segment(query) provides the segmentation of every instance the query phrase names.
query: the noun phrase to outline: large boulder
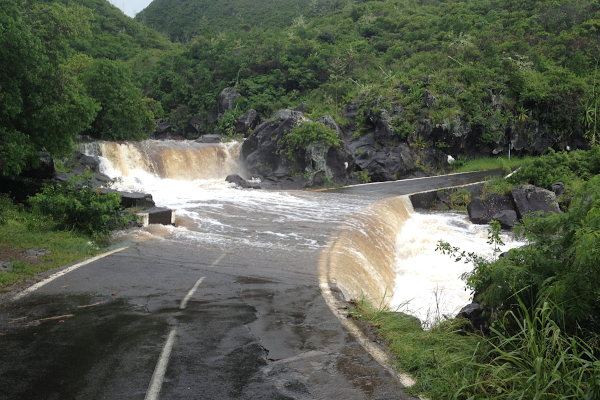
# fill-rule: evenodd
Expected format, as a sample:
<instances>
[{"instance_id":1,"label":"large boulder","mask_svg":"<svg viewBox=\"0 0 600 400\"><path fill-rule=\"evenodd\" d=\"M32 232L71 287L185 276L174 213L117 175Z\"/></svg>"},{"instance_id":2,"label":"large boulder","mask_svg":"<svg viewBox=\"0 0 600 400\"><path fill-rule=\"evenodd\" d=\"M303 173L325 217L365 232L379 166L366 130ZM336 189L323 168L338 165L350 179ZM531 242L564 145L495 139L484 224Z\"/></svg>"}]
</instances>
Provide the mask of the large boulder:
<instances>
[{"instance_id":1,"label":"large boulder","mask_svg":"<svg viewBox=\"0 0 600 400\"><path fill-rule=\"evenodd\" d=\"M172 128L173 128L170 122L166 120L161 118L156 120L156 127L154 132L151 136L156 139L166 139L170 138L172 132Z\"/></svg>"},{"instance_id":2,"label":"large boulder","mask_svg":"<svg viewBox=\"0 0 600 400\"><path fill-rule=\"evenodd\" d=\"M201 116L197 115L193 116L192 116L188 122L189 128L190 131L193 132L196 137L203 134L204 132L202 128L204 122Z\"/></svg>"},{"instance_id":3,"label":"large boulder","mask_svg":"<svg viewBox=\"0 0 600 400\"><path fill-rule=\"evenodd\" d=\"M77 150L67 164L71 168L71 172L57 174L54 176L54 180L65 183L73 176L80 175L87 171L91 171L94 175L91 180L91 183L94 188L100 188L112 182L111 178L100 172L100 158L96 156L85 155ZM80 180L76 185L81 185L82 181Z\"/></svg>"},{"instance_id":4,"label":"large boulder","mask_svg":"<svg viewBox=\"0 0 600 400\"><path fill-rule=\"evenodd\" d=\"M250 182L245 180L240 176L236 174L231 174L226 177L226 182L231 183L233 183L238 186L242 188L262 189L261 188L260 184L254 182Z\"/></svg>"},{"instance_id":5,"label":"large boulder","mask_svg":"<svg viewBox=\"0 0 600 400\"><path fill-rule=\"evenodd\" d=\"M217 143L221 143L222 141L222 136L218 134L207 134L209 135L204 135L197 139L196 142L201 143L210 143L212 144Z\"/></svg>"},{"instance_id":6,"label":"large boulder","mask_svg":"<svg viewBox=\"0 0 600 400\"><path fill-rule=\"evenodd\" d=\"M218 111L221 116L226 112L234 108L234 104L236 99L243 97L235 89L228 87L221 91L218 97Z\"/></svg>"},{"instance_id":7,"label":"large boulder","mask_svg":"<svg viewBox=\"0 0 600 400\"><path fill-rule=\"evenodd\" d=\"M550 186L550 190L555 193L556 196L558 197L564 194L565 192L565 186L563 182L556 182Z\"/></svg>"},{"instance_id":8,"label":"large boulder","mask_svg":"<svg viewBox=\"0 0 600 400\"><path fill-rule=\"evenodd\" d=\"M492 216L492 220L498 221L503 229L510 229L514 226L518 219L516 211L512 210L504 210L497 213Z\"/></svg>"},{"instance_id":9,"label":"large boulder","mask_svg":"<svg viewBox=\"0 0 600 400\"><path fill-rule=\"evenodd\" d=\"M363 171L368 171L373 182L394 181L394 180L429 176L432 174L426 170L433 171L444 170L447 156L438 149L424 149L417 151L405 143L380 149L377 148L377 143L370 142L366 137L362 142L358 141L350 144L350 148L356 148L355 155L358 168ZM357 143L362 144L358 147L356 147Z\"/></svg>"},{"instance_id":10,"label":"large boulder","mask_svg":"<svg viewBox=\"0 0 600 400\"><path fill-rule=\"evenodd\" d=\"M514 206L513 202L509 196L504 196L496 194L490 194L483 199L480 197L475 198L468 204L467 209L469 217L472 223L477 224L487 224L492 220L494 216L502 211L513 210L514 212Z\"/></svg>"},{"instance_id":11,"label":"large boulder","mask_svg":"<svg viewBox=\"0 0 600 400\"><path fill-rule=\"evenodd\" d=\"M540 213L544 214L551 213L561 213L561 211L556 198L556 194L551 191L531 185L523 185L523 186L513 189L511 193L516 209L517 214L519 219L521 219L526 215L534 213Z\"/></svg>"},{"instance_id":12,"label":"large boulder","mask_svg":"<svg viewBox=\"0 0 600 400\"><path fill-rule=\"evenodd\" d=\"M238 118L235 128L235 132L240 134L244 134L245 137L260 124L261 118L257 111L252 109L246 112L246 113Z\"/></svg>"},{"instance_id":13,"label":"large boulder","mask_svg":"<svg viewBox=\"0 0 600 400\"><path fill-rule=\"evenodd\" d=\"M471 303L460 310L456 317L459 318L464 318L470 321L477 330L482 330L487 322L487 319L484 314L484 307L479 304L475 303Z\"/></svg>"},{"instance_id":14,"label":"large boulder","mask_svg":"<svg viewBox=\"0 0 600 400\"><path fill-rule=\"evenodd\" d=\"M289 109L284 109L276 112L271 120L263 122L252 132L244 142L240 156L250 174L264 176L263 188L278 188L316 186L329 184L338 185L346 184L351 177L354 165L351 151L341 140L341 146L337 147L327 146L320 143L312 143L294 159L288 158L285 154L283 139L293 128L311 121L300 112ZM331 116L325 116L317 120L336 132L339 139L343 134ZM297 179L291 175L306 173L308 178Z\"/></svg>"}]
</instances>

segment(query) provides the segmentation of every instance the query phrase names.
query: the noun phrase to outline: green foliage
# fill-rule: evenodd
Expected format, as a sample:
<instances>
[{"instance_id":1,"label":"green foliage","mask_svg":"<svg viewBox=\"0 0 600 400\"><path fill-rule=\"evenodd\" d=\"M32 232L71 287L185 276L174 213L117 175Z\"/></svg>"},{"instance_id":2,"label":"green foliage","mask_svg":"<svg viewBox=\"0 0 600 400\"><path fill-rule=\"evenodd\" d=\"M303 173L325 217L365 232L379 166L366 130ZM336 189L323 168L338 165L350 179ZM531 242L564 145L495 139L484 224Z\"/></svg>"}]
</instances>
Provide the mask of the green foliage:
<instances>
[{"instance_id":1,"label":"green foliage","mask_svg":"<svg viewBox=\"0 0 600 400\"><path fill-rule=\"evenodd\" d=\"M5 251L19 253L26 249L42 247L50 251L50 255L44 256L40 259L41 263L34 265L25 262L12 260L12 267L0 275L0 287L4 287L31 277L37 273L62 266L89 256L99 253L100 249L96 243L90 242L89 236L76 232L56 231L54 222L50 219L32 212L21 206L14 205L11 199L2 195L0 199L0 251Z\"/></svg>"},{"instance_id":2,"label":"green foliage","mask_svg":"<svg viewBox=\"0 0 600 400\"><path fill-rule=\"evenodd\" d=\"M226 111L224 115L217 123L216 129L226 136L231 136L235 135L235 129L238 118L243 115L243 112L236 107L234 109Z\"/></svg>"},{"instance_id":3,"label":"green foliage","mask_svg":"<svg viewBox=\"0 0 600 400\"><path fill-rule=\"evenodd\" d=\"M89 93L93 93L94 97L101 105L101 109L92 124L89 132L92 136L106 140L125 140L130 139L139 140L147 138L147 132L153 130L155 126L152 102L148 99L144 99L141 90L137 88L131 80L129 71L122 62L105 59L98 59L93 61L90 67L84 74L84 82Z\"/></svg>"},{"instance_id":4,"label":"green foliage","mask_svg":"<svg viewBox=\"0 0 600 400\"><path fill-rule=\"evenodd\" d=\"M294 127L291 132L288 133L279 141L285 150L285 153L290 160L295 161L305 152L308 145L312 143L320 143L327 146L335 147L339 147L340 141L336 132L325 125L321 123L313 122L305 122L300 126Z\"/></svg>"},{"instance_id":5,"label":"green foliage","mask_svg":"<svg viewBox=\"0 0 600 400\"><path fill-rule=\"evenodd\" d=\"M121 215L120 195L116 193L101 194L100 190L91 187L91 180L93 176L89 171L82 175L70 178L67 184L49 185L44 188L42 192L28 199L40 215L50 216L61 230L76 230L93 237L110 236L112 230L122 228L127 223L127 219Z\"/></svg>"},{"instance_id":6,"label":"green foliage","mask_svg":"<svg viewBox=\"0 0 600 400\"><path fill-rule=\"evenodd\" d=\"M0 175L15 176L22 170L36 163L38 151L44 148L54 156L64 156L71 151L76 135L88 126L98 112L98 105L85 92L78 75L69 66L75 54L68 45L70 39L89 32L90 11L78 6L66 7L60 4L50 3L27 5L18 0L5 0L0 11L0 104Z\"/></svg>"},{"instance_id":7,"label":"green foliage","mask_svg":"<svg viewBox=\"0 0 600 400\"><path fill-rule=\"evenodd\" d=\"M550 149L548 154L541 157L533 158L529 159L524 162L520 171L508 180L513 183L528 183L543 187L548 187L552 184L560 181L568 184L576 179L580 179L585 181L600 173L600 146L595 146L589 151L578 150L570 152L556 152Z\"/></svg>"},{"instance_id":8,"label":"green foliage","mask_svg":"<svg viewBox=\"0 0 600 400\"><path fill-rule=\"evenodd\" d=\"M408 372L416 379L416 384L406 390L411 394L425 396L432 399L452 399L461 400L484 399L504 400L523 399L597 399L600 387L600 362L592 349L578 337L566 334L552 317L557 307L549 302L540 302L531 312L522 302L519 309L505 314L492 329L492 335L484 337L463 331L464 322L460 320L440 320L428 330L423 330L416 319L397 310L391 313L387 307L373 307L360 300L349 312L352 317L369 322L377 336L385 341L393 356L397 369Z\"/></svg>"},{"instance_id":9,"label":"green foliage","mask_svg":"<svg viewBox=\"0 0 600 400\"><path fill-rule=\"evenodd\" d=\"M368 170L364 170L360 171L357 171L357 176L359 181L364 184L365 183L369 183L371 182L371 178Z\"/></svg>"}]
</instances>

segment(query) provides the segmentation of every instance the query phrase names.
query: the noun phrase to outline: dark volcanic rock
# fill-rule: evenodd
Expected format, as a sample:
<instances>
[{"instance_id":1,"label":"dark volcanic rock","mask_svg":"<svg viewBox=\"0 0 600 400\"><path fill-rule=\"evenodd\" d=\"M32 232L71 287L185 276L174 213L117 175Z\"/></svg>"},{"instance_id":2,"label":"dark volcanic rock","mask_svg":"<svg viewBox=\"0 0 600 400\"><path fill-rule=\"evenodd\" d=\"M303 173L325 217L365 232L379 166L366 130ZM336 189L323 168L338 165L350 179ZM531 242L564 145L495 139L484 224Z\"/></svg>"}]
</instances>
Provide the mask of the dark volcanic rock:
<instances>
[{"instance_id":1,"label":"dark volcanic rock","mask_svg":"<svg viewBox=\"0 0 600 400\"><path fill-rule=\"evenodd\" d=\"M295 188L316 185L343 185L349 181L354 167L354 161L351 150L342 140L339 147L328 146L321 143L311 143L293 159L286 156L282 138L294 128L310 121L300 112L288 109L276 111L272 120L266 121L259 125L248 137L243 144L241 152L241 160L245 162L247 169L251 174L265 176L265 181L260 185L264 188ZM324 116L317 121L335 131L340 139L343 133L331 116ZM308 174L308 179L300 179L290 176L292 171L296 174L300 172Z\"/></svg>"},{"instance_id":2,"label":"dark volcanic rock","mask_svg":"<svg viewBox=\"0 0 600 400\"><path fill-rule=\"evenodd\" d=\"M172 126L169 121L168 121L164 119L158 119L154 122L156 122L156 126L155 131L152 135L154 138L159 139L166 139L170 137L172 130Z\"/></svg>"},{"instance_id":3,"label":"dark volcanic rock","mask_svg":"<svg viewBox=\"0 0 600 400\"><path fill-rule=\"evenodd\" d=\"M221 143L222 141L222 136L218 134L210 134L208 135L204 135L197 139L196 142L203 143Z\"/></svg>"},{"instance_id":4,"label":"dark volcanic rock","mask_svg":"<svg viewBox=\"0 0 600 400\"><path fill-rule=\"evenodd\" d=\"M235 130L236 133L243 134L246 138L249 133L259 125L261 120L259 115L256 110L250 109L243 115L239 117L236 123Z\"/></svg>"},{"instance_id":5,"label":"dark volcanic rock","mask_svg":"<svg viewBox=\"0 0 600 400\"><path fill-rule=\"evenodd\" d=\"M307 104L306 100L305 102L304 100L300 105L295 108L294 107L294 111L304 112L306 108Z\"/></svg>"},{"instance_id":6,"label":"dark volcanic rock","mask_svg":"<svg viewBox=\"0 0 600 400\"><path fill-rule=\"evenodd\" d=\"M231 174L226 177L226 181L230 183L233 183L240 187L244 188L261 189L261 187L258 183L250 182L245 180L240 176L236 174Z\"/></svg>"},{"instance_id":7,"label":"dark volcanic rock","mask_svg":"<svg viewBox=\"0 0 600 400\"><path fill-rule=\"evenodd\" d=\"M514 205L510 197L492 194L487 196L484 201L478 197L474 199L468 204L467 209L471 222L475 224L488 224L493 218L493 216L502 211L510 210L514 210Z\"/></svg>"},{"instance_id":8,"label":"dark volcanic rock","mask_svg":"<svg viewBox=\"0 0 600 400\"><path fill-rule=\"evenodd\" d=\"M218 97L218 111L221 115L230 110L234 108L234 104L236 99L242 97L239 93L232 88L229 87L222 90Z\"/></svg>"},{"instance_id":9,"label":"dark volcanic rock","mask_svg":"<svg viewBox=\"0 0 600 400\"><path fill-rule=\"evenodd\" d=\"M360 170L368 170L373 182L392 181L400 179L429 176L431 175L422 169L427 168L433 171L441 170L445 167L447 156L437 149L423 149L418 153L404 142L394 147L387 147L380 150L370 151L363 151L356 155L356 163ZM362 147L367 147L365 143Z\"/></svg>"},{"instance_id":10,"label":"dark volcanic rock","mask_svg":"<svg viewBox=\"0 0 600 400\"><path fill-rule=\"evenodd\" d=\"M565 186L563 182L557 182L553 184L552 184L550 188L551 191L554 192L557 197L558 197L565 193Z\"/></svg>"},{"instance_id":11,"label":"dark volcanic rock","mask_svg":"<svg viewBox=\"0 0 600 400\"><path fill-rule=\"evenodd\" d=\"M100 158L95 156L89 156L77 151L69 162L71 168L71 172L58 174L54 177L54 180L65 183L73 176L82 174L87 170L88 170L94 173L94 177L92 178L91 183L94 188L99 188L112 181L110 177L100 172ZM82 181L80 180L76 185L81 185Z\"/></svg>"},{"instance_id":12,"label":"dark volcanic rock","mask_svg":"<svg viewBox=\"0 0 600 400\"><path fill-rule=\"evenodd\" d=\"M475 303L471 303L461 309L457 315L457 318L465 318L471 322L475 328L480 329L484 326L487 320L483 315L484 307L479 304Z\"/></svg>"},{"instance_id":13,"label":"dark volcanic rock","mask_svg":"<svg viewBox=\"0 0 600 400\"><path fill-rule=\"evenodd\" d=\"M201 128L203 124L203 120L201 116L197 115L194 115L188 122L188 124L190 128L195 134L195 136L203 134L204 132Z\"/></svg>"},{"instance_id":14,"label":"dark volcanic rock","mask_svg":"<svg viewBox=\"0 0 600 400\"><path fill-rule=\"evenodd\" d=\"M434 104L437 99L429 90L425 90L424 103L427 108L432 108Z\"/></svg>"},{"instance_id":15,"label":"dark volcanic rock","mask_svg":"<svg viewBox=\"0 0 600 400\"><path fill-rule=\"evenodd\" d=\"M495 220L499 222L502 228L507 229L511 229L515 224L518 219L516 211L512 210L504 210L497 213L492 216L492 220Z\"/></svg>"},{"instance_id":16,"label":"dark volcanic rock","mask_svg":"<svg viewBox=\"0 0 600 400\"><path fill-rule=\"evenodd\" d=\"M513 189L511 193L519 219L528 214L540 212L544 214L549 213L562 213L557 202L555 193L548 190L530 185L523 185L522 187Z\"/></svg>"}]
</instances>

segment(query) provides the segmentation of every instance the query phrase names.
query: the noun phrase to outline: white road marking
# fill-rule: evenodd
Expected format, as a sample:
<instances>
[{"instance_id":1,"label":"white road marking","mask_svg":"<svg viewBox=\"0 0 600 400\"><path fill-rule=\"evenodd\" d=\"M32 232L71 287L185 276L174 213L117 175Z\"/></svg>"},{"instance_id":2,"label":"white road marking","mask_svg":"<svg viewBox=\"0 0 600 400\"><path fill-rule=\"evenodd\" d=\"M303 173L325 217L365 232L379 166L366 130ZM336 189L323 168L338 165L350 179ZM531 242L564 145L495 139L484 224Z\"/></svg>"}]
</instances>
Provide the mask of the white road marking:
<instances>
[{"instance_id":1,"label":"white road marking","mask_svg":"<svg viewBox=\"0 0 600 400\"><path fill-rule=\"evenodd\" d=\"M399 373L391 364L391 360L385 352L373 344L357 326L352 321L347 318L347 314L340 311L343 305L335 297L331 291L328 278L329 262L330 262L329 255L334 242L332 238L326 248L322 253L319 262L319 284L322 295L331 311L338 319L343 326L368 353L406 388L412 386L416 383L412 376L406 373ZM428 400L427 398L419 397L422 400Z\"/></svg>"},{"instance_id":2,"label":"white road marking","mask_svg":"<svg viewBox=\"0 0 600 400\"><path fill-rule=\"evenodd\" d=\"M57 273L52 275L46 279L42 281L37 283L30 287L16 294L12 299L12 301L18 300L30 293L38 289L56 279L83 266L103 258L121 251L126 249L129 247L125 247L115 250L93 257L65 269Z\"/></svg>"},{"instance_id":3,"label":"white road marking","mask_svg":"<svg viewBox=\"0 0 600 400\"><path fill-rule=\"evenodd\" d=\"M153 374L145 399L146 400L158 400L162 386L163 381L166 371L171 353L175 340L178 328L174 326L169 335Z\"/></svg>"},{"instance_id":4,"label":"white road marking","mask_svg":"<svg viewBox=\"0 0 600 400\"><path fill-rule=\"evenodd\" d=\"M214 266L220 262L225 256L229 254L228 252L223 252L223 254L216 259L211 265L212 266Z\"/></svg>"},{"instance_id":5,"label":"white road marking","mask_svg":"<svg viewBox=\"0 0 600 400\"><path fill-rule=\"evenodd\" d=\"M201 277L195 284L182 301L180 307L181 310L185 309L189 300L193 295L205 278L206 277Z\"/></svg>"}]
</instances>

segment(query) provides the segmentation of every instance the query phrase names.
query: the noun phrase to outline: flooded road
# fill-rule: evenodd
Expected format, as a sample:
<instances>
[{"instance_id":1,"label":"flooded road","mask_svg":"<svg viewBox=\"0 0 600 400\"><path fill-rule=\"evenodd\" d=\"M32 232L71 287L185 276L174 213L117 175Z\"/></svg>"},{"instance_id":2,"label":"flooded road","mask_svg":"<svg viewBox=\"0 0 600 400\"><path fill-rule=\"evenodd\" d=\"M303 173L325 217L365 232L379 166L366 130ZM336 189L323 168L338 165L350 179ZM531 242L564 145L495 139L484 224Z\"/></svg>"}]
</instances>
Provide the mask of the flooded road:
<instances>
[{"instance_id":1,"label":"flooded road","mask_svg":"<svg viewBox=\"0 0 600 400\"><path fill-rule=\"evenodd\" d=\"M464 183L466 176L409 181L410 189L403 189L400 182L393 183L393 193L377 185L371 194L363 187L321 192L274 192L235 189L214 175L238 172L235 144L211 146L144 142L140 144L100 144L88 150L105 158L104 173L121 178L120 189L133 189L152 193L157 205L177 209L177 227L155 226L116 234L115 240L129 243L131 247L71 271L18 299L5 298L0 305L0 399L404 399L412 398L403 393L403 384L364 349L368 347L344 326L345 310L338 308L352 295L362 290L372 297L396 287L396 236L414 212L405 197L377 204L380 199L398 195L398 190L416 191ZM323 295L331 290L334 300Z\"/></svg>"}]
</instances>

